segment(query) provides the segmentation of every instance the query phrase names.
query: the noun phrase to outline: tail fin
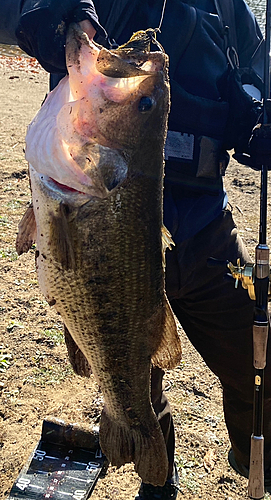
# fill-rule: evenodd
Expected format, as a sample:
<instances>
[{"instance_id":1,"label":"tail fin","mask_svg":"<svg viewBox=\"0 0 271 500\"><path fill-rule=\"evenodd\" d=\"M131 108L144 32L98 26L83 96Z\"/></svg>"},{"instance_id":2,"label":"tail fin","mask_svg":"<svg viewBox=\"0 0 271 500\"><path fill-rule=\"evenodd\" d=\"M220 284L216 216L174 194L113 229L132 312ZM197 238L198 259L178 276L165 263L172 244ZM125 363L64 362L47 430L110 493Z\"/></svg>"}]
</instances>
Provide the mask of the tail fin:
<instances>
[{"instance_id":1,"label":"tail fin","mask_svg":"<svg viewBox=\"0 0 271 500\"><path fill-rule=\"evenodd\" d=\"M118 467L130 462L134 462L136 471L139 475L144 483L149 483L155 486L163 486L166 481L168 473L168 462L166 446L160 426L154 413L150 411L150 417L148 421L148 427L147 432L142 432L143 425L133 428L112 419L104 407L101 417L100 426L100 445L103 452L112 464Z\"/></svg>"}]
</instances>

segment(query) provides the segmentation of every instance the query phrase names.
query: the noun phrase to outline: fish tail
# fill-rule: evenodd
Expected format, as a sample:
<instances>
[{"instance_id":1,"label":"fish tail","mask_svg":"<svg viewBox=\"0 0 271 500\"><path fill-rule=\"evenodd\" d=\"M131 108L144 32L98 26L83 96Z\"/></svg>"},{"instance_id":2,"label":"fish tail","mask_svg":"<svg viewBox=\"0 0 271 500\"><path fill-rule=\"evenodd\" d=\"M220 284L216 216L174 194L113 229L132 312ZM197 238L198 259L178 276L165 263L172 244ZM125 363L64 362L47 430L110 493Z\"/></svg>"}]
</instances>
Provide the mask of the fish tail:
<instances>
[{"instance_id":1,"label":"fish tail","mask_svg":"<svg viewBox=\"0 0 271 500\"><path fill-rule=\"evenodd\" d=\"M122 424L118 421L112 419L104 407L101 417L100 426L100 445L103 452L112 465L119 467L127 463L134 462L136 472L138 473L144 483L149 483L155 486L163 486L166 481L168 473L168 460L166 447L163 435L159 424L155 415L152 411L148 420L148 429L144 429L144 434L140 425L133 428Z\"/></svg>"}]
</instances>

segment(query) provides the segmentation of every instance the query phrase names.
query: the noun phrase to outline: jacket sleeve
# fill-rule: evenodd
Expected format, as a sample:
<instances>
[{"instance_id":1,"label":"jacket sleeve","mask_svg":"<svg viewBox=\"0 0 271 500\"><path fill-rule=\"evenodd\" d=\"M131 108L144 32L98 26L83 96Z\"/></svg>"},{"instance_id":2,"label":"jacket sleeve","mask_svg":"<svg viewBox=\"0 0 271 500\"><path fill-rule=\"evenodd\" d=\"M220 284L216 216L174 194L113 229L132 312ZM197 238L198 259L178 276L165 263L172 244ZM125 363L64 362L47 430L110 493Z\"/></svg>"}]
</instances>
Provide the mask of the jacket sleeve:
<instances>
[{"instance_id":1,"label":"jacket sleeve","mask_svg":"<svg viewBox=\"0 0 271 500\"><path fill-rule=\"evenodd\" d=\"M235 8L236 31L238 47L237 47L240 65L240 67L248 67L252 66L259 75L263 78L264 50L265 45L261 31L255 17L244 0L234 0Z\"/></svg>"},{"instance_id":2,"label":"jacket sleeve","mask_svg":"<svg viewBox=\"0 0 271 500\"><path fill-rule=\"evenodd\" d=\"M18 24L20 13L20 6L21 0L2 0L0 3L0 43L7 44L17 44L17 39L15 35L15 31Z\"/></svg>"},{"instance_id":3,"label":"jacket sleeve","mask_svg":"<svg viewBox=\"0 0 271 500\"><path fill-rule=\"evenodd\" d=\"M51 73L61 73L66 71L65 52L65 45L67 29L70 23L86 20L90 21L100 36L106 37L106 33L100 23L92 0L24 0L22 9L16 31L16 36L20 47L31 56L36 58L44 68L47 71Z\"/></svg>"}]
</instances>

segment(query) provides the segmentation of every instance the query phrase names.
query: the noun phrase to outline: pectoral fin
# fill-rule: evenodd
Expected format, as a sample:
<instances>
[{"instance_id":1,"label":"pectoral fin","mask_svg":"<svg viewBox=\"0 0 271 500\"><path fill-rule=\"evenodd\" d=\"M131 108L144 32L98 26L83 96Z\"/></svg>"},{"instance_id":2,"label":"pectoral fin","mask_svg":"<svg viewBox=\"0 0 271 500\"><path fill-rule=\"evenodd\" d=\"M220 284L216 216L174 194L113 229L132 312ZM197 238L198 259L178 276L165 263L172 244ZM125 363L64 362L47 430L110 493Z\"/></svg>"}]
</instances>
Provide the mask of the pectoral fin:
<instances>
[{"instance_id":1,"label":"pectoral fin","mask_svg":"<svg viewBox=\"0 0 271 500\"><path fill-rule=\"evenodd\" d=\"M152 356L152 364L163 369L171 369L177 366L180 362L182 357L182 353L181 342L178 334L176 321L169 303L167 298L165 296L164 322L163 332L158 346L155 352Z\"/></svg>"},{"instance_id":2,"label":"pectoral fin","mask_svg":"<svg viewBox=\"0 0 271 500\"><path fill-rule=\"evenodd\" d=\"M175 245L175 244L170 233L164 225L162 225L162 252L163 264L164 270L166 265L165 256L166 250L168 247L171 251L173 245L174 247Z\"/></svg>"},{"instance_id":3,"label":"pectoral fin","mask_svg":"<svg viewBox=\"0 0 271 500\"><path fill-rule=\"evenodd\" d=\"M68 353L69 360L75 373L80 376L89 378L91 373L92 373L91 368L86 358L70 334L66 326L64 324L64 331L65 341Z\"/></svg>"},{"instance_id":4,"label":"pectoral fin","mask_svg":"<svg viewBox=\"0 0 271 500\"><path fill-rule=\"evenodd\" d=\"M36 240L36 222L34 214L33 205L31 204L25 213L19 224L18 229L18 234L16 240L16 250L19 256L20 254L28 252L31 247Z\"/></svg>"}]
</instances>

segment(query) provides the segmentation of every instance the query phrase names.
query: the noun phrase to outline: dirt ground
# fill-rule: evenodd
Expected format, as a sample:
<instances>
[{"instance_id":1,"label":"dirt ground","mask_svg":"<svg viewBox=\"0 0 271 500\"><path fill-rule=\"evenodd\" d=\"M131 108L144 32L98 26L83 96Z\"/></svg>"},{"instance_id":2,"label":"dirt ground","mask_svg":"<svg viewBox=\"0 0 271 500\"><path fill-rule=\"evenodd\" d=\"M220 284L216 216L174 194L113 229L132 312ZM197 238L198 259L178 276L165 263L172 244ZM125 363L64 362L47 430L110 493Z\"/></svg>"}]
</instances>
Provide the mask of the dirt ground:
<instances>
[{"instance_id":1,"label":"dirt ground","mask_svg":"<svg viewBox=\"0 0 271 500\"><path fill-rule=\"evenodd\" d=\"M102 406L102 396L93 378L87 380L74 375L68 361L63 337L61 318L48 306L39 290L34 263L34 250L18 258L15 249L15 241L18 223L29 204L30 198L26 162L24 158L24 139L27 126L39 108L48 88L48 76L31 60L0 57L0 97L1 103L0 128L0 314L0 499L6 499L14 481L40 436L43 419L49 417L57 417L71 423L97 423ZM187 339L184 332L180 330L183 346L183 359L180 366L166 374L166 389L172 408L176 430L176 460L180 476L180 488L179 499L232 500L247 498L247 480L237 475L228 465L227 458L229 443L223 417L221 387L216 377L211 373ZM230 202L238 227L253 257L258 231L260 177L258 173L238 165L233 159L227 173L226 183ZM93 500L112 499L116 500L133 499L138 489L140 481L132 466L128 465L118 470L110 466L104 479L100 479L92 495Z\"/></svg>"}]
</instances>

